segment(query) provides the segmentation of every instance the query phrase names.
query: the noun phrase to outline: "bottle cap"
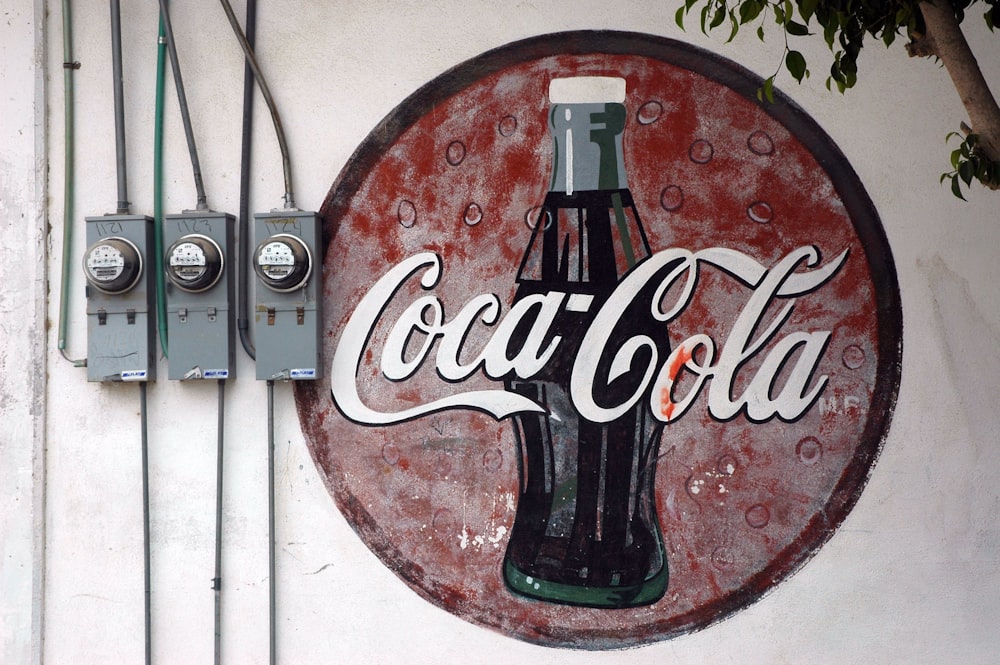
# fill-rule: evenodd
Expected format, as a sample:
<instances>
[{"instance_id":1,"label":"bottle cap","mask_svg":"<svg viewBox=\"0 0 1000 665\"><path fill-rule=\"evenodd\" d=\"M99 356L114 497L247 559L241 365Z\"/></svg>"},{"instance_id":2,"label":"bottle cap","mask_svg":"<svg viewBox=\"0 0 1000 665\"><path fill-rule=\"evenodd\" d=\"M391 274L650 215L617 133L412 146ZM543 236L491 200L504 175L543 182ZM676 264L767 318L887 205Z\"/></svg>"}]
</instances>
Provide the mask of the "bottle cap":
<instances>
[{"instance_id":1,"label":"bottle cap","mask_svg":"<svg viewBox=\"0 0 1000 665\"><path fill-rule=\"evenodd\" d=\"M582 76L578 77L551 79L549 89L549 101L553 104L611 103L623 103L625 99L626 87L626 80L620 77L594 76Z\"/></svg>"}]
</instances>

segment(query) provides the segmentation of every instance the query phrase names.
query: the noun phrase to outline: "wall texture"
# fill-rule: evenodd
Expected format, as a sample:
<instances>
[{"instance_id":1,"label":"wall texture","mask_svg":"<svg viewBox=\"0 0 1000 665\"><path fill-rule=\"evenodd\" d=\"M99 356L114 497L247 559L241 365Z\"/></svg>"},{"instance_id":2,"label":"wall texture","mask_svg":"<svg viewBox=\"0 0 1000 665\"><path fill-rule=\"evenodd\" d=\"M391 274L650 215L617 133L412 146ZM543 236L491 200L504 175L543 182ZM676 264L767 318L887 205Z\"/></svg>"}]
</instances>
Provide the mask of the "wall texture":
<instances>
[{"instance_id":1,"label":"wall texture","mask_svg":"<svg viewBox=\"0 0 1000 665\"><path fill-rule=\"evenodd\" d=\"M945 72L934 63L909 59L901 49L864 51L859 86L844 96L827 93L822 82L826 53L816 44L804 46L814 77L801 87L786 80L778 84L827 131L852 163L879 211L895 258L903 303L905 345L902 382L892 428L867 488L840 530L805 567L747 610L701 632L620 654L547 649L522 643L464 622L419 598L364 547L333 504L305 448L288 385L276 389L278 654L282 663L354 662L721 663L989 663L1000 648L1000 490L1000 415L991 402L1000 385L997 193L973 192L964 204L937 183L948 162L944 138L965 116ZM112 663L141 661L143 651L143 583L138 391L134 385L91 385L55 348L64 201L61 6L39 0L32 4L0 2L0 252L0 395L4 425L0 440L0 663ZM354 149L377 123L412 91L455 64L514 39L570 29L642 30L695 43L767 76L780 63L781 42L759 43L751 33L729 43L676 29L670 3L322 3L294 0L260 7L257 50L288 129L298 206L315 210ZM194 663L212 658L216 387L160 381L149 388L154 663ZM267 663L267 452L265 391L241 353L237 378L227 389L224 552L223 661L234 663ZM241 54L218 5L192 0L170 2L211 207L235 213L238 206ZM112 211L116 200L108 7L97 0L74 2L77 132L74 267L83 251L82 217ZM157 21L155 3L125 3L123 10L129 190L134 212L152 213L152 129ZM279 207L283 191L277 147L261 103L257 103L251 210ZM165 206L168 212L193 207L195 197L173 90L167 95ZM975 16L967 33L994 90L1000 89L1000 46ZM70 297L69 356L82 357L86 351L83 285L75 272Z\"/></svg>"}]
</instances>

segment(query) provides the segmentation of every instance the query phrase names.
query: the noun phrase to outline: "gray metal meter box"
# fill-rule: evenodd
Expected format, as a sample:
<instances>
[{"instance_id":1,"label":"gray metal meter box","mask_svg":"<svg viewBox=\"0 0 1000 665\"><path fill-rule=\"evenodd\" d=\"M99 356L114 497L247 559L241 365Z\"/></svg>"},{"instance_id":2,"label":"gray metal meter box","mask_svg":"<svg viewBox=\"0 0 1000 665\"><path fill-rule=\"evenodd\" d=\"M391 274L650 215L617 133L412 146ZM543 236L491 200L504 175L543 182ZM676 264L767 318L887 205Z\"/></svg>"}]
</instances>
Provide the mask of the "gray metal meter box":
<instances>
[{"instance_id":1,"label":"gray metal meter box","mask_svg":"<svg viewBox=\"0 0 1000 665\"><path fill-rule=\"evenodd\" d=\"M88 348L87 359L87 381L154 381L156 376L155 335L155 282L152 263L153 221L150 217L134 215L107 215L86 218L86 239L88 248L84 255L83 268L86 279Z\"/></svg>"},{"instance_id":2,"label":"gray metal meter box","mask_svg":"<svg viewBox=\"0 0 1000 665\"><path fill-rule=\"evenodd\" d=\"M250 262L258 279L255 286L254 337L256 356L256 379L261 380L314 380L322 377L319 346L321 318L322 268L321 226L315 213L295 210L277 210L255 215L254 236L256 247Z\"/></svg>"},{"instance_id":3,"label":"gray metal meter box","mask_svg":"<svg viewBox=\"0 0 1000 665\"><path fill-rule=\"evenodd\" d=\"M233 263L233 232L235 219L231 214L209 211L187 211L165 216L163 230L164 260L168 347L168 379L175 380L235 378L235 275Z\"/></svg>"}]
</instances>

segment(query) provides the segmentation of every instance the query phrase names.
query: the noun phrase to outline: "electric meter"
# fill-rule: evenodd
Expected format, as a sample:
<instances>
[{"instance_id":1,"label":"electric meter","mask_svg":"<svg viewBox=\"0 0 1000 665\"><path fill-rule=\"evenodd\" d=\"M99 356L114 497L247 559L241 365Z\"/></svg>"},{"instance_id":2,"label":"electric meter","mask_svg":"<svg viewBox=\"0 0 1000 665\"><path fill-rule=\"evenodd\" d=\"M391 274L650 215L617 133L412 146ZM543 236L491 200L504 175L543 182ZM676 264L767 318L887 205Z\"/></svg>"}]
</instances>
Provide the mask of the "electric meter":
<instances>
[{"instance_id":1,"label":"electric meter","mask_svg":"<svg viewBox=\"0 0 1000 665\"><path fill-rule=\"evenodd\" d=\"M84 271L88 283L100 292L111 295L125 294L136 285L142 274L143 266L141 253L134 243L124 237L105 237L90 246L84 256Z\"/></svg>"},{"instance_id":2,"label":"electric meter","mask_svg":"<svg viewBox=\"0 0 1000 665\"><path fill-rule=\"evenodd\" d=\"M166 273L168 278L175 286L189 293L198 293L208 290L218 282L223 273L224 261L222 249L216 241L209 237L201 234L190 234L177 239L167 250Z\"/></svg>"},{"instance_id":3,"label":"electric meter","mask_svg":"<svg viewBox=\"0 0 1000 665\"><path fill-rule=\"evenodd\" d=\"M167 248L162 262L166 278L166 299L165 316L169 343L168 378L172 380L206 379L211 380L235 378L235 352L236 324L235 273L227 267L235 264L230 260L235 255L233 251L235 218L231 214L207 210L191 210L165 216L163 224L163 246Z\"/></svg>"},{"instance_id":4,"label":"electric meter","mask_svg":"<svg viewBox=\"0 0 1000 665\"><path fill-rule=\"evenodd\" d=\"M155 283L147 266L154 240L152 218L138 215L105 215L86 218L86 238L87 246L82 265L87 284L87 380L97 382L128 381L154 381L156 376L155 337Z\"/></svg>"},{"instance_id":5,"label":"electric meter","mask_svg":"<svg viewBox=\"0 0 1000 665\"><path fill-rule=\"evenodd\" d=\"M254 256L254 269L263 284L271 290L281 293L294 291L305 286L312 272L312 254L307 244L298 237L287 233L281 233L269 237L257 246Z\"/></svg>"},{"instance_id":6,"label":"electric meter","mask_svg":"<svg viewBox=\"0 0 1000 665\"><path fill-rule=\"evenodd\" d=\"M322 311L322 268L321 225L316 213L292 209L283 209L254 215L254 238L256 249L251 262L261 285L254 289L254 327L256 374L257 380L314 380L322 378L320 350Z\"/></svg>"}]
</instances>

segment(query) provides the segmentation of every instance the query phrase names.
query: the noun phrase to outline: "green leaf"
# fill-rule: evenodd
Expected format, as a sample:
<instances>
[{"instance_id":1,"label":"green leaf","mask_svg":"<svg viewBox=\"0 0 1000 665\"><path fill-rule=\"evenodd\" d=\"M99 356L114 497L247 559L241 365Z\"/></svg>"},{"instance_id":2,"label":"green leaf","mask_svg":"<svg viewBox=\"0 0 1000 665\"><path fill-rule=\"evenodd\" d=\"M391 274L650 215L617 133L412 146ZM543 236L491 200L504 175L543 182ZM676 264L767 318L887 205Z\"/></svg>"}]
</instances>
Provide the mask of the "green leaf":
<instances>
[{"instance_id":1,"label":"green leaf","mask_svg":"<svg viewBox=\"0 0 1000 665\"><path fill-rule=\"evenodd\" d=\"M728 15L730 20L731 28L731 32L728 39L727 38L726 43L730 43L737 36L739 29L739 24L734 10L730 10Z\"/></svg>"},{"instance_id":2,"label":"green leaf","mask_svg":"<svg viewBox=\"0 0 1000 665\"><path fill-rule=\"evenodd\" d=\"M721 25L727 15L723 9L720 8L716 10L708 29L713 29Z\"/></svg>"},{"instance_id":3,"label":"green leaf","mask_svg":"<svg viewBox=\"0 0 1000 665\"><path fill-rule=\"evenodd\" d=\"M953 169L957 170L960 161L961 155L961 149L956 149L951 152L950 158L950 162Z\"/></svg>"},{"instance_id":4,"label":"green leaf","mask_svg":"<svg viewBox=\"0 0 1000 665\"><path fill-rule=\"evenodd\" d=\"M745 24L755 19L760 14L764 7L764 4L755 0L747 0L739 5L739 16L741 24Z\"/></svg>"},{"instance_id":5,"label":"green leaf","mask_svg":"<svg viewBox=\"0 0 1000 665\"><path fill-rule=\"evenodd\" d=\"M966 202L966 200L961 191L960 182L957 176L952 176L951 190L954 196Z\"/></svg>"},{"instance_id":6,"label":"green leaf","mask_svg":"<svg viewBox=\"0 0 1000 665\"><path fill-rule=\"evenodd\" d=\"M790 35L797 36L804 36L810 34L807 26L790 19L785 23L785 29Z\"/></svg>"},{"instance_id":7,"label":"green leaf","mask_svg":"<svg viewBox=\"0 0 1000 665\"><path fill-rule=\"evenodd\" d=\"M765 80L764 89L764 96L769 103L774 104L775 101L774 96L774 75Z\"/></svg>"},{"instance_id":8,"label":"green leaf","mask_svg":"<svg viewBox=\"0 0 1000 665\"><path fill-rule=\"evenodd\" d=\"M786 68L796 81L800 83L806 74L806 61L803 55L799 52L795 50L790 50L786 55L785 62Z\"/></svg>"},{"instance_id":9,"label":"green leaf","mask_svg":"<svg viewBox=\"0 0 1000 665\"><path fill-rule=\"evenodd\" d=\"M820 0L800 0L799 5L799 12L805 22L808 24L811 18L814 14L819 1Z\"/></svg>"},{"instance_id":10,"label":"green leaf","mask_svg":"<svg viewBox=\"0 0 1000 665\"><path fill-rule=\"evenodd\" d=\"M760 41L763 42L764 40L764 30L762 25L757 28L757 35Z\"/></svg>"},{"instance_id":11,"label":"green leaf","mask_svg":"<svg viewBox=\"0 0 1000 665\"><path fill-rule=\"evenodd\" d=\"M958 171L958 175L967 186L971 185L972 180L975 176L976 169L973 161L964 161L959 166Z\"/></svg>"},{"instance_id":12,"label":"green leaf","mask_svg":"<svg viewBox=\"0 0 1000 665\"><path fill-rule=\"evenodd\" d=\"M681 6L675 14L675 22L681 30L684 30L683 20L685 12L685 7Z\"/></svg>"},{"instance_id":13,"label":"green leaf","mask_svg":"<svg viewBox=\"0 0 1000 665\"><path fill-rule=\"evenodd\" d=\"M838 27L835 21L831 20L824 27L824 39L830 49L833 49L837 28Z\"/></svg>"},{"instance_id":14,"label":"green leaf","mask_svg":"<svg viewBox=\"0 0 1000 665\"><path fill-rule=\"evenodd\" d=\"M707 30L708 14L710 10L710 5L706 4L703 8L700 14L700 24L702 33L707 35Z\"/></svg>"},{"instance_id":15,"label":"green leaf","mask_svg":"<svg viewBox=\"0 0 1000 665\"><path fill-rule=\"evenodd\" d=\"M887 28L883 30L882 41L888 49L894 41L896 36L896 32Z\"/></svg>"}]
</instances>

